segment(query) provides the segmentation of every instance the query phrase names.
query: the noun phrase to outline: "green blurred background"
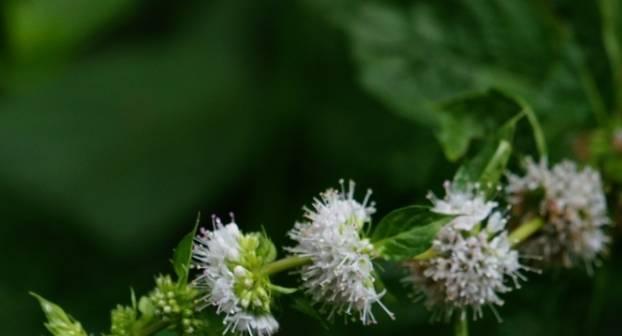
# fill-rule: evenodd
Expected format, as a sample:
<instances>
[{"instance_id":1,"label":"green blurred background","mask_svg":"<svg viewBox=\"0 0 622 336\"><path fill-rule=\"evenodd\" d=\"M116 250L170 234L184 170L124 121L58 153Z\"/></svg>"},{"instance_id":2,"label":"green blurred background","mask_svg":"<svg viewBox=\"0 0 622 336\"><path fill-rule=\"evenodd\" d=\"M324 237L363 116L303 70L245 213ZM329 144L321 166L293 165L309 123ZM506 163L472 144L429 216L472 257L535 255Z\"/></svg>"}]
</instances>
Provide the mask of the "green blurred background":
<instances>
[{"instance_id":1,"label":"green blurred background","mask_svg":"<svg viewBox=\"0 0 622 336\"><path fill-rule=\"evenodd\" d=\"M595 3L582 1L350 1L340 0L278 1L48 0L6 0L1 4L2 36L0 44L0 335L45 335L42 312L27 291L34 291L61 305L93 332L100 333L108 327L108 312L116 303L128 303L130 285L140 294L151 288L154 274L170 272L169 255L179 239L191 229L197 212L225 216L232 211L245 231L265 227L278 245L288 245L286 233L314 195L345 177L357 180L360 192L372 187L380 216L397 207L423 200L428 189L438 190L443 180L450 177L457 165L446 159L435 133L453 123L435 115L429 104L476 90L499 86L529 100L544 124L553 158L572 157L576 137L596 125L593 90L599 90L605 110L616 100L602 36L603 17ZM474 335L619 335L622 306L622 263L615 245L610 256L591 278L582 271L554 271L541 276L532 274L524 289L505 296L507 304L499 310L505 323L498 324L491 312L472 326ZM386 264L386 283L395 293L387 302L398 318L392 322L383 316L379 325L367 328L337 323L329 329L290 307L292 299L280 300L277 314L282 323L281 335L420 335L450 333L448 326L430 324L422 305L411 303L399 283L400 271ZM458 121L458 128L476 139L486 135L477 118Z\"/></svg>"}]
</instances>

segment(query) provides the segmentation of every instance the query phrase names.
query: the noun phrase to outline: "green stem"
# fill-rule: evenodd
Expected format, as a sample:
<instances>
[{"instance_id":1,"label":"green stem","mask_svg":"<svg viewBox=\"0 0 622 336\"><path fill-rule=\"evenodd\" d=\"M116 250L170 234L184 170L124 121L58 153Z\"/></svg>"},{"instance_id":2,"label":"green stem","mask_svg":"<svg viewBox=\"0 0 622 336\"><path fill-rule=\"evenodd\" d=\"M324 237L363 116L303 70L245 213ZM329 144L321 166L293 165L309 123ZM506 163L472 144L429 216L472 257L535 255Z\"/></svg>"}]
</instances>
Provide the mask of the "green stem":
<instances>
[{"instance_id":1,"label":"green stem","mask_svg":"<svg viewBox=\"0 0 622 336\"><path fill-rule=\"evenodd\" d=\"M521 112L526 118L531 127L533 136L538 152L541 157L548 157L548 151L545 137L544 132L538 119L533 109L526 100L519 96L520 95L515 95L505 91L502 92L505 94L518 102L518 103L521 108Z\"/></svg>"},{"instance_id":2,"label":"green stem","mask_svg":"<svg viewBox=\"0 0 622 336\"><path fill-rule=\"evenodd\" d=\"M525 101L521 99L520 102L524 113L532 129L534 138L538 152L541 157L547 157L548 153L545 136L541 126L533 110L529 104Z\"/></svg>"},{"instance_id":3,"label":"green stem","mask_svg":"<svg viewBox=\"0 0 622 336\"><path fill-rule=\"evenodd\" d=\"M512 232L510 234L508 238L513 247L517 245L529 237L540 229L544 225L544 221L541 218L537 217L525 222L522 224Z\"/></svg>"},{"instance_id":4,"label":"green stem","mask_svg":"<svg viewBox=\"0 0 622 336\"><path fill-rule=\"evenodd\" d=\"M454 335L457 336L468 336L469 334L468 325L468 321L465 315L463 314L458 314L454 322Z\"/></svg>"},{"instance_id":5,"label":"green stem","mask_svg":"<svg viewBox=\"0 0 622 336\"><path fill-rule=\"evenodd\" d=\"M263 267L262 272L263 273L269 276L275 274L276 274L289 269L302 266L307 264L312 261L310 257L291 256L273 262L268 264Z\"/></svg>"},{"instance_id":6,"label":"green stem","mask_svg":"<svg viewBox=\"0 0 622 336\"><path fill-rule=\"evenodd\" d=\"M419 260L419 261L423 260L427 260L435 257L438 256L438 251L432 248L430 248L425 251L413 257L414 260Z\"/></svg>"}]
</instances>

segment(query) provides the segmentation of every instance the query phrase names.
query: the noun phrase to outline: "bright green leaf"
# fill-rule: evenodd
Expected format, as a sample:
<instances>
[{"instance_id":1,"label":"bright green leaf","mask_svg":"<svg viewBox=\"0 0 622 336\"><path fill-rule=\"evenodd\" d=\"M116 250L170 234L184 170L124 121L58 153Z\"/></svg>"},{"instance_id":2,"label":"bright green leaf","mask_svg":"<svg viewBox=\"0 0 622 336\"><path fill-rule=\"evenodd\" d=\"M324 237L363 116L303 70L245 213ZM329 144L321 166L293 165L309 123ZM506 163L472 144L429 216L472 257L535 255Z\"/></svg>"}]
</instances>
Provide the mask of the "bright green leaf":
<instances>
[{"instance_id":1,"label":"bright green leaf","mask_svg":"<svg viewBox=\"0 0 622 336\"><path fill-rule=\"evenodd\" d=\"M188 280L191 263L193 242L198 227L200 222L200 213L199 213L196 220L195 225L192 231L185 236L180 242L176 248L174 252L173 265L175 272L178 278L178 282L181 286L187 284Z\"/></svg>"},{"instance_id":2,"label":"bright green leaf","mask_svg":"<svg viewBox=\"0 0 622 336\"><path fill-rule=\"evenodd\" d=\"M256 252L258 256L262 258L265 264L269 263L275 260L277 256L277 251L275 245L267 235L265 231L264 231L259 234L259 245Z\"/></svg>"},{"instance_id":3,"label":"bright green leaf","mask_svg":"<svg viewBox=\"0 0 622 336\"><path fill-rule=\"evenodd\" d=\"M402 260L411 258L423 252L431 247L432 243L441 227L450 221L454 217L435 213L430 211L429 207L419 206L414 205L395 210L390 213L381 220L371 238L373 244L378 250L382 257L391 260Z\"/></svg>"},{"instance_id":4,"label":"bright green leaf","mask_svg":"<svg viewBox=\"0 0 622 336\"><path fill-rule=\"evenodd\" d=\"M46 316L48 321L45 325L50 333L55 336L65 336L69 335L82 336L87 336L87 332L82 328L81 324L68 314L59 306L34 293L30 293L39 301L42 309Z\"/></svg>"}]
</instances>

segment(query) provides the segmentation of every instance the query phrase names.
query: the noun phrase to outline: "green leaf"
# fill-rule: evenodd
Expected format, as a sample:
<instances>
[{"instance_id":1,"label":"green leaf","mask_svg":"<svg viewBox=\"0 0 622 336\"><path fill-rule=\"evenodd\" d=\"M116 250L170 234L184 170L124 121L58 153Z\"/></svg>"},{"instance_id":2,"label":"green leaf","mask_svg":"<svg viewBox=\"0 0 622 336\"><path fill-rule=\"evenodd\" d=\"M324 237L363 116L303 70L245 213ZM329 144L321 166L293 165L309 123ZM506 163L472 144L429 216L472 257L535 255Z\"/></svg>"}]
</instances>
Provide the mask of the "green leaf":
<instances>
[{"instance_id":1,"label":"green leaf","mask_svg":"<svg viewBox=\"0 0 622 336\"><path fill-rule=\"evenodd\" d=\"M138 2L137 0L110 0L106 1L68 0L22 1L6 1L3 5L5 12L7 37L13 56L19 61L26 63L36 61L45 61L69 54L82 43L89 42L89 37L102 30L110 30L112 23L130 13L133 8ZM71 13L71 20L66 20L66 13Z\"/></svg>"},{"instance_id":2,"label":"green leaf","mask_svg":"<svg viewBox=\"0 0 622 336\"><path fill-rule=\"evenodd\" d=\"M256 251L257 255L263 259L264 264L267 264L275 260L277 256L277 251L275 246L271 239L268 236L264 230L258 236L259 240L259 244Z\"/></svg>"},{"instance_id":3,"label":"green leaf","mask_svg":"<svg viewBox=\"0 0 622 336\"><path fill-rule=\"evenodd\" d=\"M192 250L194 238L196 234L200 221L200 213L198 213L193 230L184 237L180 242L176 248L174 252L173 262L173 266L178 279L178 283L181 285L187 284L188 280L192 257Z\"/></svg>"},{"instance_id":4,"label":"green leaf","mask_svg":"<svg viewBox=\"0 0 622 336\"><path fill-rule=\"evenodd\" d=\"M398 261L414 257L430 248L440 228L448 222L454 217L431 212L429 207L414 205L394 210L383 218L378 225L371 238L372 242L379 252L381 256L389 260L394 260Z\"/></svg>"},{"instance_id":5,"label":"green leaf","mask_svg":"<svg viewBox=\"0 0 622 336\"><path fill-rule=\"evenodd\" d=\"M42 309L46 316L48 321L45 325L49 332L55 336L65 336L69 335L82 336L87 336L87 332L82 328L81 324L68 314L59 306L34 293L29 293L39 301Z\"/></svg>"},{"instance_id":6,"label":"green leaf","mask_svg":"<svg viewBox=\"0 0 622 336\"><path fill-rule=\"evenodd\" d=\"M196 11L162 39L140 41L102 46L107 52L91 52L84 59L57 71L34 89L30 84L0 76L4 103L0 104L0 162L12 163L0 165L0 180L10 181L16 195L28 194L37 206L54 208L62 220L55 225L80 225L89 242L117 256L138 255L160 247L174 229L179 214L196 205L199 199L205 203L213 202L245 172L245 167L252 167L273 137L276 128L286 127L286 108L270 108L273 85L256 86L259 80L250 75L245 56L252 47L243 42L249 32L238 24L248 18L242 3L230 2L215 6L206 3L196 6Z\"/></svg>"},{"instance_id":7,"label":"green leaf","mask_svg":"<svg viewBox=\"0 0 622 336\"><path fill-rule=\"evenodd\" d=\"M619 74L622 69L622 27L621 12L622 8L618 0L599 0L598 2L602 19L602 30L603 40L609 63L611 68L612 80L617 108L620 108L622 103L622 79Z\"/></svg>"},{"instance_id":8,"label":"green leaf","mask_svg":"<svg viewBox=\"0 0 622 336\"><path fill-rule=\"evenodd\" d=\"M485 136L488 125L498 119L498 113L482 114L475 118L453 119L438 111L437 107L447 101L495 88L522 98L538 112L550 139L558 136L572 126L581 127L590 115L590 102L575 59L578 49L570 34L566 33L549 8L538 1L507 1L503 0L434 2L418 1L317 1L309 2L327 13L334 23L345 31L351 42L362 86L383 102L392 110L410 120L440 129L439 138L448 157L454 160L467 152L469 139Z\"/></svg>"},{"instance_id":9,"label":"green leaf","mask_svg":"<svg viewBox=\"0 0 622 336\"><path fill-rule=\"evenodd\" d=\"M440 105L439 110L439 123L440 127L437 136L448 159L454 161L462 157L468 151L471 140L485 138L494 132L508 120L521 113L522 107L517 101L498 90L489 90L485 92L473 94L449 101Z\"/></svg>"},{"instance_id":10,"label":"green leaf","mask_svg":"<svg viewBox=\"0 0 622 336\"><path fill-rule=\"evenodd\" d=\"M500 179L503 175L512 153L512 141L516 124L524 115L521 114L510 120L493 136L487 141L477 155L469 160L459 168L454 178L454 184L459 187L465 187L470 184L475 183L479 183L482 189L489 195L494 192Z\"/></svg>"},{"instance_id":11,"label":"green leaf","mask_svg":"<svg viewBox=\"0 0 622 336\"><path fill-rule=\"evenodd\" d=\"M297 297L292 305L293 309L298 311L319 322L322 327L327 330L329 329L329 323L333 320L328 320L321 315L320 313L306 297Z\"/></svg>"}]
</instances>

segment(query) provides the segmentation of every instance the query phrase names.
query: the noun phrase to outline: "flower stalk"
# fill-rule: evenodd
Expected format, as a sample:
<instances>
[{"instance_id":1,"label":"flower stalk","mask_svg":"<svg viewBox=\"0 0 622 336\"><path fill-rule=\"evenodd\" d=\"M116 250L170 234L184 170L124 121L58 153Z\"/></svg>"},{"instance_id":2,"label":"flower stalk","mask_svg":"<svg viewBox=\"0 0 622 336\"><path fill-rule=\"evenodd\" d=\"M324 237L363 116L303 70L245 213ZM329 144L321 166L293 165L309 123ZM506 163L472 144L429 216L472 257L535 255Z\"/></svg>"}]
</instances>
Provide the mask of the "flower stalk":
<instances>
[{"instance_id":1,"label":"flower stalk","mask_svg":"<svg viewBox=\"0 0 622 336\"><path fill-rule=\"evenodd\" d=\"M544 225L544 221L540 217L536 217L527 221L522 224L512 232L511 232L509 236L509 240L514 247L519 244L538 231Z\"/></svg>"},{"instance_id":2,"label":"flower stalk","mask_svg":"<svg viewBox=\"0 0 622 336\"><path fill-rule=\"evenodd\" d=\"M413 257L414 260L421 261L430 259L435 257L439 255L437 250L431 247L423 252Z\"/></svg>"},{"instance_id":3,"label":"flower stalk","mask_svg":"<svg viewBox=\"0 0 622 336\"><path fill-rule=\"evenodd\" d=\"M468 326L468 321L466 317L462 314L458 315L457 314L454 324L454 335L457 336L467 336L469 335Z\"/></svg>"},{"instance_id":4,"label":"flower stalk","mask_svg":"<svg viewBox=\"0 0 622 336\"><path fill-rule=\"evenodd\" d=\"M284 271L306 265L312 262L312 260L310 257L296 256L290 256L270 263L264 266L261 272L267 276L271 276Z\"/></svg>"}]
</instances>

